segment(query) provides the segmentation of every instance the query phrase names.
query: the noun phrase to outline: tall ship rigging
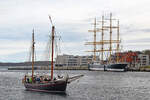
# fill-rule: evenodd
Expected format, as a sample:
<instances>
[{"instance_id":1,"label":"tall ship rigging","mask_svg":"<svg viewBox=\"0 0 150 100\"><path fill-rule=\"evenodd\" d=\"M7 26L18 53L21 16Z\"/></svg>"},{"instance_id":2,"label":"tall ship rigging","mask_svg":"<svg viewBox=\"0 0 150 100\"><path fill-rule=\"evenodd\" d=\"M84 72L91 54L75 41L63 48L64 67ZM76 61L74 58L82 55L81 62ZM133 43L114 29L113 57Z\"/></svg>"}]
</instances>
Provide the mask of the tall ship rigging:
<instances>
[{"instance_id":1,"label":"tall ship rigging","mask_svg":"<svg viewBox=\"0 0 150 100\"><path fill-rule=\"evenodd\" d=\"M113 71L125 71L127 66L127 64L121 61L119 57L120 47L120 43L121 43L119 35L119 20L113 19L112 20L112 15L110 12L110 17L109 19L105 19L103 15L102 17L102 20L100 21L101 23L101 27L97 27L98 23L97 25L96 17L94 23L94 28L93 30L89 30L89 32L93 32L94 34L93 41L91 42L86 42L85 45L91 45L93 46L93 50L86 52L93 52L93 60L88 64L89 70L96 70ZM98 42L97 37L97 33L100 32L101 32L101 38ZM115 59L112 59L113 51L115 52ZM106 39L104 38L106 34L109 34L108 39ZM105 57L106 59L104 60L104 54L106 54L110 56ZM101 54L100 56L96 56L96 53L100 53ZM116 39L112 38L112 36L116 36ZM116 44L116 48L115 49L113 44ZM102 47L99 49L97 49L98 46ZM115 22L117 22L117 25L114 25ZM118 31L116 32L112 31L114 30ZM95 59L98 57L100 59ZM116 33L118 34L113 34Z\"/></svg>"},{"instance_id":2,"label":"tall ship rigging","mask_svg":"<svg viewBox=\"0 0 150 100\"><path fill-rule=\"evenodd\" d=\"M103 45L103 41L102 43L103 39L104 31L103 25L104 23L103 18L105 17L102 17L102 28L98 28L97 26L98 26L97 20L95 17L94 22L93 24L92 22L93 26L93 30L88 30L88 32L90 32L94 33L93 36L93 42L86 42L85 45L92 45L93 46L93 50L89 51L86 52L93 52L93 57L92 61L90 61L88 62L88 66L89 70L90 70L94 71L105 70L105 67L103 63L103 52L104 50ZM97 44L98 46L100 42L101 46L101 55L102 53L101 59L96 55L98 51L97 50ZM97 33L101 31L102 33L102 39L101 37L102 41L98 42L97 41Z\"/></svg>"},{"instance_id":3,"label":"tall ship rigging","mask_svg":"<svg viewBox=\"0 0 150 100\"><path fill-rule=\"evenodd\" d=\"M109 29L110 36L110 40L108 41L110 41L109 46L110 44L109 49L109 56L108 60L109 59L107 63L106 70L109 71L120 71L125 72L127 68L127 64L128 65L125 61L124 63L119 56L121 51L120 48L120 42L121 44L120 36L120 32L119 28L120 30L119 20L115 19L112 18L112 13L110 13L110 19L108 19L110 22L109 21L110 25L108 26L104 26ZM113 29L116 30L117 30L117 39L115 40L111 37L115 34L113 34ZM115 50L114 48L113 50L113 45L111 44L115 44L117 45ZM117 25L113 25L113 21L117 22ZM113 52L111 51L115 51L114 55L113 53ZM114 59L112 59L113 57L114 56Z\"/></svg>"}]
</instances>

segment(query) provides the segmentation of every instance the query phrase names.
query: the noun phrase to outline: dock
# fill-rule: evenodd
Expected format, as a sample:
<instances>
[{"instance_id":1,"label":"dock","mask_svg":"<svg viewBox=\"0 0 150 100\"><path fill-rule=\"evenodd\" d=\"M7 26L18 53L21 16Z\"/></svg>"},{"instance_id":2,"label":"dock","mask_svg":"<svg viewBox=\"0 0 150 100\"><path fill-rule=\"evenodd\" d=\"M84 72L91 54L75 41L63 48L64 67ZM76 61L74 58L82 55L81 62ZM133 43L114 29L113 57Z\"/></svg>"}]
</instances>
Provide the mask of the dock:
<instances>
[{"instance_id":1,"label":"dock","mask_svg":"<svg viewBox=\"0 0 150 100\"><path fill-rule=\"evenodd\" d=\"M54 67L54 70L88 70L88 67L86 66L66 66L62 67L63 66L59 67ZM31 70L31 68L19 67L9 67L8 70ZM47 70L49 68L45 67L41 67L43 68L36 67L35 70Z\"/></svg>"}]
</instances>

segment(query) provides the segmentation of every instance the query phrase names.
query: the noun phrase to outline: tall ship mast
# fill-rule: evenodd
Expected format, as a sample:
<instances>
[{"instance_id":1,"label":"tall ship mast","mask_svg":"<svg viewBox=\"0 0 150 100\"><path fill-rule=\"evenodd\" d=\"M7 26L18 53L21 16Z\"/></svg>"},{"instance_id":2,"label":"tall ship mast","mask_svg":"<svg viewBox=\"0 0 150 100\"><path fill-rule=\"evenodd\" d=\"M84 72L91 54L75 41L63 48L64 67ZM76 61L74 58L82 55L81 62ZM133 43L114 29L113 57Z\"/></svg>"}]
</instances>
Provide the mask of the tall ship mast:
<instances>
[{"instance_id":1,"label":"tall ship mast","mask_svg":"<svg viewBox=\"0 0 150 100\"><path fill-rule=\"evenodd\" d=\"M89 30L89 32L93 32L94 33L93 37L94 35L94 39L93 42L86 42L85 45L92 45L94 47L93 50L89 51L86 52L93 52L93 59L90 63L89 61L89 65L87 66L89 66L89 70L104 70L104 63L103 65L104 61L104 51L108 51L109 50L105 50L104 47L105 42L104 39L104 32L106 29L104 27L104 16L102 16L102 20L100 21L101 23L101 27L96 26L98 25L98 24L96 20L96 19L95 17L94 24L94 29L93 30ZM96 37L98 32L101 32L101 40L99 41L96 40ZM99 52L101 53L101 58L98 56L96 56L96 53ZM96 45L97 47L97 45L101 45L101 49L97 49Z\"/></svg>"},{"instance_id":2,"label":"tall ship mast","mask_svg":"<svg viewBox=\"0 0 150 100\"><path fill-rule=\"evenodd\" d=\"M120 43L121 43L120 39L120 35L119 31L120 27L119 24L119 20L113 19L112 17L112 13L110 13L110 19L106 19L109 21L110 25L108 26L104 26L109 29L110 33L110 42L109 46L110 44L109 51L109 60L107 64L106 69L108 71L126 71L127 67L127 63L123 62L120 62L119 56L120 50ZM116 38L118 39L113 39L112 37L114 34L113 33L113 29L117 30L117 37ZM116 44L117 45L115 49L113 49L113 45L111 44ZM111 24L113 23L114 20L117 24L118 25L116 25ZM115 52L113 55L112 51L116 51ZM112 61L113 56L112 58L112 54L114 57L114 58Z\"/></svg>"},{"instance_id":3,"label":"tall ship mast","mask_svg":"<svg viewBox=\"0 0 150 100\"><path fill-rule=\"evenodd\" d=\"M86 45L93 45L93 50L89 51L86 52L93 52L93 59L91 60L96 61L96 36L98 31L99 33L99 30L97 28L97 21L95 17L94 22L93 24L92 22L93 26L93 30L88 30L88 32L93 32L94 33L93 36L93 42L86 42L85 46Z\"/></svg>"}]
</instances>

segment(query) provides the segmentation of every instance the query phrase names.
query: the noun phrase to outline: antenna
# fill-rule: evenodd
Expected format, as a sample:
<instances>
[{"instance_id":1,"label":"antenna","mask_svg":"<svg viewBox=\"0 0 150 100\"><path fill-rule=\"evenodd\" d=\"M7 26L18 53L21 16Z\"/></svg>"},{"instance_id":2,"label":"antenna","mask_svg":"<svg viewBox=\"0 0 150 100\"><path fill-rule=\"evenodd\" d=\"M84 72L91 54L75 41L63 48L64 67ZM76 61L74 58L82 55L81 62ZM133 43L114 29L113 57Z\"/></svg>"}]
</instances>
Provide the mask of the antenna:
<instances>
[{"instance_id":1,"label":"antenna","mask_svg":"<svg viewBox=\"0 0 150 100\"><path fill-rule=\"evenodd\" d=\"M50 22L52 25L53 27L53 23L50 15L48 15L49 17Z\"/></svg>"}]
</instances>

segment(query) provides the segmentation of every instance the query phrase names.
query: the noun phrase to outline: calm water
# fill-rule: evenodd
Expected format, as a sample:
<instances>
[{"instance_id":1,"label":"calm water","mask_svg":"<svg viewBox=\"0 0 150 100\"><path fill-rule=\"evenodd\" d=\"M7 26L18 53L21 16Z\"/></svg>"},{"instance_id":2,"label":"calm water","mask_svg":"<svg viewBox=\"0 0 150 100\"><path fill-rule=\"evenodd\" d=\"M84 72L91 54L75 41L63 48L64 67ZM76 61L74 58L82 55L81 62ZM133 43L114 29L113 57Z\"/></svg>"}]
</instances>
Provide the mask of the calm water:
<instances>
[{"instance_id":1,"label":"calm water","mask_svg":"<svg viewBox=\"0 0 150 100\"><path fill-rule=\"evenodd\" d=\"M13 71L1 70L0 73L0 100L150 100L150 73L148 72L127 72L123 73L119 72L109 72L83 71L61 71L61 73L67 73L71 75L71 76L76 75L83 74L86 75L79 80L80 81L75 81L68 85L67 89L66 94L60 94L46 93L36 92L26 91L24 87L21 82L21 80L25 73L25 71L21 71L17 72L18 71Z\"/></svg>"}]
</instances>

